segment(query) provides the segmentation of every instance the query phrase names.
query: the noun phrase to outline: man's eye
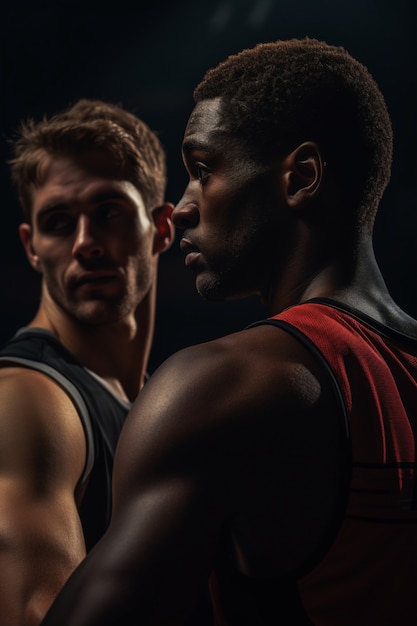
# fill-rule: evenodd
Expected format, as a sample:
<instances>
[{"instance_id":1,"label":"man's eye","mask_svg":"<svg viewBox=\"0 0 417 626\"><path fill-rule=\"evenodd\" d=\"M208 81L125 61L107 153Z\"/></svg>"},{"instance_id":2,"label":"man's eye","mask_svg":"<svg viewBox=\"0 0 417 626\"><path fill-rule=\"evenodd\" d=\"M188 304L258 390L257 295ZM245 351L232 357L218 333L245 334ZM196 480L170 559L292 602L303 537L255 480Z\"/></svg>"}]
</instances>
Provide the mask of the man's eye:
<instances>
[{"instance_id":1,"label":"man's eye","mask_svg":"<svg viewBox=\"0 0 417 626\"><path fill-rule=\"evenodd\" d=\"M195 168L196 166L196 174L199 181L202 186L207 182L211 172L210 171L204 164L200 163L196 163Z\"/></svg>"},{"instance_id":2,"label":"man's eye","mask_svg":"<svg viewBox=\"0 0 417 626\"><path fill-rule=\"evenodd\" d=\"M63 234L68 232L72 229L73 225L73 220L70 215L62 214L56 214L50 216L46 221L44 225L44 231L52 233Z\"/></svg>"},{"instance_id":3,"label":"man's eye","mask_svg":"<svg viewBox=\"0 0 417 626\"><path fill-rule=\"evenodd\" d=\"M100 207L100 211L99 213L101 218L106 220L114 218L120 216L121 212L121 209L119 205L115 204L107 204Z\"/></svg>"}]
</instances>

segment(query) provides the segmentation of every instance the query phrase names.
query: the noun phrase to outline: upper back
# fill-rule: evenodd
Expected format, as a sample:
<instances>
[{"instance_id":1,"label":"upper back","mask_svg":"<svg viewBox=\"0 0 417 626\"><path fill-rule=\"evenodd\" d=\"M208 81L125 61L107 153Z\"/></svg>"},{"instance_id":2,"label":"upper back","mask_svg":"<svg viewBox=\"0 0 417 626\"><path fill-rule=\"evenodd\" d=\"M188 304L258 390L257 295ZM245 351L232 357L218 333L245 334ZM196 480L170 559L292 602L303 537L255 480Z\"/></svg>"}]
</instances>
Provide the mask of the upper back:
<instances>
[{"instance_id":1,"label":"upper back","mask_svg":"<svg viewBox=\"0 0 417 626\"><path fill-rule=\"evenodd\" d=\"M346 311L343 306L327 301L316 301L291 308L267 322L276 325L294 337L312 353L327 373L322 382L333 388L339 399L339 409L333 418L345 420L350 453L348 480L343 484L343 473L339 471L339 495L328 491L329 496L339 500L339 508L335 507L333 521L302 568L297 572L299 593L308 616L319 626L328 624L366 626L373 624L392 626L397 623L412 626L417 618L417 605L413 588L417 579L417 503L416 499L417 397L417 340L381 325L357 312ZM310 533L308 516L298 522L298 532ZM317 476L315 467L305 464L304 471L309 482L308 471ZM274 582L278 590L282 582L277 576ZM338 467L329 465L328 472L338 471ZM317 446L317 438L312 437L311 446ZM378 589L378 598L372 595L376 585ZM317 503L318 516L323 504ZM274 577L267 583L272 589ZM325 492L316 490L316 496ZM295 474L294 488L298 479Z\"/></svg>"}]
</instances>

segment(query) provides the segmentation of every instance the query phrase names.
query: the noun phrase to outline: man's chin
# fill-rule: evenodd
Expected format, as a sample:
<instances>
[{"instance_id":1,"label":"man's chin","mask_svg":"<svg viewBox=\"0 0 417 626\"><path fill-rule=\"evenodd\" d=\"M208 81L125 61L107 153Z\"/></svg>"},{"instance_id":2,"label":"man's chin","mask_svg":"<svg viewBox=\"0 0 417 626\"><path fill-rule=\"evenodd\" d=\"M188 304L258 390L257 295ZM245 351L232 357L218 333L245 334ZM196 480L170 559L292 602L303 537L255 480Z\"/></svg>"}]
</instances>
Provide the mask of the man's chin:
<instances>
[{"instance_id":1,"label":"man's chin","mask_svg":"<svg viewBox=\"0 0 417 626\"><path fill-rule=\"evenodd\" d=\"M81 323L87 325L95 326L115 323L123 319L125 313L124 308L120 303L112 303L96 301L87 303L80 307L78 307L72 311L72 315Z\"/></svg>"},{"instance_id":2,"label":"man's chin","mask_svg":"<svg viewBox=\"0 0 417 626\"><path fill-rule=\"evenodd\" d=\"M204 299L208 301L222 301L228 298L224 292L221 284L217 278L211 277L207 278L207 276L199 275L196 280L196 289L199 295Z\"/></svg>"},{"instance_id":3,"label":"man's chin","mask_svg":"<svg viewBox=\"0 0 417 626\"><path fill-rule=\"evenodd\" d=\"M208 301L216 301L220 302L238 300L253 295L254 292L250 291L247 287L231 277L224 275L204 275L202 274L196 277L196 288L199 295L204 299Z\"/></svg>"}]
</instances>

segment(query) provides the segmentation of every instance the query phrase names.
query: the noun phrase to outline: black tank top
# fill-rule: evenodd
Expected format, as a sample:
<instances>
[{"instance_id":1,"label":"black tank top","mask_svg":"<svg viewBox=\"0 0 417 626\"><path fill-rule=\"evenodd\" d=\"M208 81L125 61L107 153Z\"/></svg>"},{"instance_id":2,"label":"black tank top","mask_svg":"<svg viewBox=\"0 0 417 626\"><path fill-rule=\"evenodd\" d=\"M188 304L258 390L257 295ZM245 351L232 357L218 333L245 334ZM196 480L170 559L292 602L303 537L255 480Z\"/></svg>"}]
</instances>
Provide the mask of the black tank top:
<instances>
[{"instance_id":1,"label":"black tank top","mask_svg":"<svg viewBox=\"0 0 417 626\"><path fill-rule=\"evenodd\" d=\"M111 509L111 488L113 460L117 442L130 405L119 398L101 381L79 363L51 332L41 329L25 329L18 331L0 350L0 364L11 363L42 372L50 377L69 395L79 414L86 435L87 451L86 463L81 481L87 484L79 510L87 551L93 547L105 532L110 521Z\"/></svg>"}]
</instances>

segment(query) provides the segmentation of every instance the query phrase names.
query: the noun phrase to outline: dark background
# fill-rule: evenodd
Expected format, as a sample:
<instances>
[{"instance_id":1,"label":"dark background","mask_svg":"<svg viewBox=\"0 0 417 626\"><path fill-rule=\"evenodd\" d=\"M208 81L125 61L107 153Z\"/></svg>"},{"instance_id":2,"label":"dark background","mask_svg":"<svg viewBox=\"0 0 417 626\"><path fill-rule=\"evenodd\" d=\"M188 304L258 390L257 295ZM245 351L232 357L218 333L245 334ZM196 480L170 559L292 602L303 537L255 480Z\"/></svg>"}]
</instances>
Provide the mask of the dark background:
<instances>
[{"instance_id":1,"label":"dark background","mask_svg":"<svg viewBox=\"0 0 417 626\"><path fill-rule=\"evenodd\" d=\"M159 135L167 150L169 179L167 199L176 202L181 196L186 179L180 156L180 145L185 124L193 105L192 90L206 70L230 54L260 42L282 38L310 36L343 46L370 69L386 98L394 126L395 148L392 181L385 195L376 225L375 250L392 295L405 310L417 318L416 119L416 0L297 0L272 0L150 1L104 3L75 0L24 2L15 1L2 9L0 169L1 197L0 266L1 294L0 342L31 318L37 308L39 279L27 264L17 236L20 211L5 163L10 156L7 140L22 118L51 114L82 97L93 97L121 103L141 116ZM227 303L205 303L195 292L193 275L185 271L177 243L161 257L157 319L150 371L176 349L238 329L266 314L256 299Z\"/></svg>"}]
</instances>

